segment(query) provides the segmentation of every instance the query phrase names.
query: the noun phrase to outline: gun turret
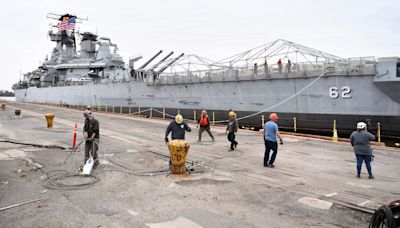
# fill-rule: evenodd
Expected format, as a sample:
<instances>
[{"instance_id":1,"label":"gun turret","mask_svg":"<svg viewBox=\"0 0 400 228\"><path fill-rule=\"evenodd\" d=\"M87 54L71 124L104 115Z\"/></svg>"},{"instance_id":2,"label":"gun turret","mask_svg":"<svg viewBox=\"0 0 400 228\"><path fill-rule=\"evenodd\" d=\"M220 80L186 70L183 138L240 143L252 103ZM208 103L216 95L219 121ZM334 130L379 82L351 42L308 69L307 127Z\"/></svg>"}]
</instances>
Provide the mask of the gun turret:
<instances>
[{"instance_id":1,"label":"gun turret","mask_svg":"<svg viewBox=\"0 0 400 228\"><path fill-rule=\"evenodd\" d=\"M146 62L140 67L136 70L142 70L143 69L151 62L159 55L163 52L161 49L160 51Z\"/></svg>"},{"instance_id":2,"label":"gun turret","mask_svg":"<svg viewBox=\"0 0 400 228\"><path fill-rule=\"evenodd\" d=\"M170 57L174 52L173 51L171 52L161 60L150 68L149 70L152 71L157 68L160 64Z\"/></svg>"},{"instance_id":3,"label":"gun turret","mask_svg":"<svg viewBox=\"0 0 400 228\"><path fill-rule=\"evenodd\" d=\"M157 71L157 75L161 74L163 71L164 71L170 66L174 63L180 58L185 55L184 54L183 52L182 54L177 57L170 62L164 66L159 70Z\"/></svg>"}]
</instances>

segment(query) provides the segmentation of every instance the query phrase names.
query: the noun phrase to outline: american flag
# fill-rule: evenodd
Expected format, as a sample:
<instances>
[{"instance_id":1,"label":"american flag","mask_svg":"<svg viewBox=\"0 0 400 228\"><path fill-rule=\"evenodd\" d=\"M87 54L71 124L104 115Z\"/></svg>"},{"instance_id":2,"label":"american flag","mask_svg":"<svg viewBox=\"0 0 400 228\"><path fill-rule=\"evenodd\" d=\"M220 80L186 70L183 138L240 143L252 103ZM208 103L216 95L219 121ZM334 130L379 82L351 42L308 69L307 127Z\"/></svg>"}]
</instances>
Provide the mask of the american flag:
<instances>
[{"instance_id":1,"label":"american flag","mask_svg":"<svg viewBox=\"0 0 400 228\"><path fill-rule=\"evenodd\" d=\"M58 31L60 32L68 30L72 30L75 29L76 19L75 17L65 17L62 19L63 20L59 22L57 26L58 27Z\"/></svg>"}]
</instances>

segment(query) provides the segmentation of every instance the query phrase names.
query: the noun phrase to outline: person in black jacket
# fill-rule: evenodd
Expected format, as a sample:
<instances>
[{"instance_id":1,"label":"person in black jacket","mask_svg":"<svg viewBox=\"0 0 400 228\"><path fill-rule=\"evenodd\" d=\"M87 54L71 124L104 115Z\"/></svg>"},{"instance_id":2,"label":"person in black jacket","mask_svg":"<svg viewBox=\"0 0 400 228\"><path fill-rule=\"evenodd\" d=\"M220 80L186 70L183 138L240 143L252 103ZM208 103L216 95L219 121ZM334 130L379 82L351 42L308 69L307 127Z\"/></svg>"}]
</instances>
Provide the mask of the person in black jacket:
<instances>
[{"instance_id":1,"label":"person in black jacket","mask_svg":"<svg viewBox=\"0 0 400 228\"><path fill-rule=\"evenodd\" d=\"M191 130L191 129L183 119L183 116L180 114L176 115L176 116L174 121L171 121L167 128L165 135L165 141L167 144L169 140L168 137L171 132L171 138L172 140L176 139L180 139L184 140L185 138L185 133L186 131L190 132Z\"/></svg>"},{"instance_id":2,"label":"person in black jacket","mask_svg":"<svg viewBox=\"0 0 400 228\"><path fill-rule=\"evenodd\" d=\"M209 134L212 139L213 142L215 142L215 139L210 129L210 123L209 118L207 114L206 110L203 110L201 116L198 120L197 123L198 123L197 127L200 126L198 136L198 142L201 142L202 135L205 130L208 134Z\"/></svg>"}]
</instances>

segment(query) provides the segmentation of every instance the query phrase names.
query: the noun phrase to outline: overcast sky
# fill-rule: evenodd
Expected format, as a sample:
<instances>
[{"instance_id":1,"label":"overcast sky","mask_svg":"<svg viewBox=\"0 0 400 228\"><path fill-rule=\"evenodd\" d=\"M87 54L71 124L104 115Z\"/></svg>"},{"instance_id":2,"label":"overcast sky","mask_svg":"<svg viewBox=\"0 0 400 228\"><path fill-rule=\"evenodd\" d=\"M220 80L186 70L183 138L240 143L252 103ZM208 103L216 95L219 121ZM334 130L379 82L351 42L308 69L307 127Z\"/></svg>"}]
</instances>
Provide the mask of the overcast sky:
<instances>
[{"instance_id":1,"label":"overcast sky","mask_svg":"<svg viewBox=\"0 0 400 228\"><path fill-rule=\"evenodd\" d=\"M101 36L109 37L119 48L119 52L127 62L129 56L141 54L148 58L162 48L166 54L170 50L189 54L193 53L216 60L229 56L280 38L292 41L342 57L381 56L400 56L400 5L398 0L333 0L329 1L319 0L287 0L283 1L271 0L150 0L143 1L129 0L71 0L65 1L43 0L16 0L12 1L3 1L0 10L1 32L0 41L2 47L1 62L0 89L10 89L12 84L19 80L20 71L25 72L34 70L38 65L51 51L54 45L47 37L47 32L50 28L49 23L56 22L46 18L47 13L71 13L81 17L88 17L89 21L79 24L81 32L87 31L96 32Z\"/></svg>"}]
</instances>

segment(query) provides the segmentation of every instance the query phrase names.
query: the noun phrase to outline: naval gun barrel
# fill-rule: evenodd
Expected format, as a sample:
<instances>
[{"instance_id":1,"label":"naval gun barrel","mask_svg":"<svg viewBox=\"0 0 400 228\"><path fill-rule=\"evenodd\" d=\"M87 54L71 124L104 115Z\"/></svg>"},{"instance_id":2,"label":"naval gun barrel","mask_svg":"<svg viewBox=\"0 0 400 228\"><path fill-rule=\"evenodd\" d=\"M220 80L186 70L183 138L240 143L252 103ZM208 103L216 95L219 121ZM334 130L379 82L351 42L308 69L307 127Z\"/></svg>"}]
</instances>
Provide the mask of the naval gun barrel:
<instances>
[{"instance_id":1,"label":"naval gun barrel","mask_svg":"<svg viewBox=\"0 0 400 228\"><path fill-rule=\"evenodd\" d=\"M170 66L174 63L180 58L185 55L184 54L183 52L182 54L177 57L163 67L158 71L157 70L157 74L160 74L164 71Z\"/></svg>"},{"instance_id":2,"label":"naval gun barrel","mask_svg":"<svg viewBox=\"0 0 400 228\"><path fill-rule=\"evenodd\" d=\"M149 69L149 70L153 70L157 68L160 64L170 57L174 52L173 51L171 52L161 60Z\"/></svg>"},{"instance_id":3,"label":"naval gun barrel","mask_svg":"<svg viewBox=\"0 0 400 228\"><path fill-rule=\"evenodd\" d=\"M146 62L140 67L136 70L142 70L144 68L151 62L159 55L163 52L161 49L160 51Z\"/></svg>"}]
</instances>

